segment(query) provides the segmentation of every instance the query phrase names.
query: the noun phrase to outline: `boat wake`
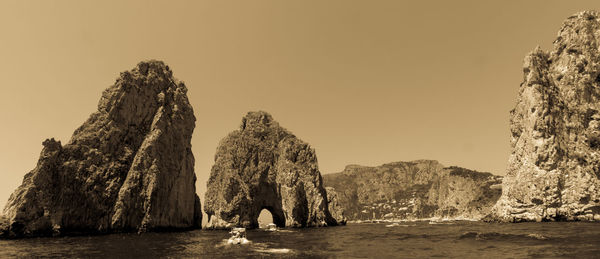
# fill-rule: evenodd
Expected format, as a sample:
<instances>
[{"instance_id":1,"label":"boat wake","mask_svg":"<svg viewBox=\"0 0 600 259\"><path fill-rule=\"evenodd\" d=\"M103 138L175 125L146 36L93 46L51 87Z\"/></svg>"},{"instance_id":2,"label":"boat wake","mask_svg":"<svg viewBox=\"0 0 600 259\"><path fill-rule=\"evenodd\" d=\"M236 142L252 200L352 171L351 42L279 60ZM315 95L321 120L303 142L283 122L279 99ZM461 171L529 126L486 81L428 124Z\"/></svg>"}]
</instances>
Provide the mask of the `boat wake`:
<instances>
[{"instance_id":1,"label":"boat wake","mask_svg":"<svg viewBox=\"0 0 600 259\"><path fill-rule=\"evenodd\" d=\"M533 240L547 240L550 238L539 233L521 234L512 234L493 232L486 232L482 233L478 232L465 232L458 238L463 239L488 240L500 241L505 240L505 241L520 240L526 239Z\"/></svg>"},{"instance_id":2,"label":"boat wake","mask_svg":"<svg viewBox=\"0 0 600 259\"><path fill-rule=\"evenodd\" d=\"M254 251L264 253L268 253L281 254L290 253L291 251L290 249L284 248L268 248L264 249L256 248L258 249L254 249Z\"/></svg>"},{"instance_id":3,"label":"boat wake","mask_svg":"<svg viewBox=\"0 0 600 259\"><path fill-rule=\"evenodd\" d=\"M253 250L256 252L270 254L283 254L292 253L293 251L292 249L284 248L275 248L269 247L269 245L265 243L257 243L253 245Z\"/></svg>"},{"instance_id":4,"label":"boat wake","mask_svg":"<svg viewBox=\"0 0 600 259\"><path fill-rule=\"evenodd\" d=\"M434 225L453 225L456 223L452 222L441 222L431 221L427 224Z\"/></svg>"},{"instance_id":5,"label":"boat wake","mask_svg":"<svg viewBox=\"0 0 600 259\"><path fill-rule=\"evenodd\" d=\"M417 225L415 224L402 224L394 223L392 224L386 225L386 227L413 227Z\"/></svg>"}]
</instances>

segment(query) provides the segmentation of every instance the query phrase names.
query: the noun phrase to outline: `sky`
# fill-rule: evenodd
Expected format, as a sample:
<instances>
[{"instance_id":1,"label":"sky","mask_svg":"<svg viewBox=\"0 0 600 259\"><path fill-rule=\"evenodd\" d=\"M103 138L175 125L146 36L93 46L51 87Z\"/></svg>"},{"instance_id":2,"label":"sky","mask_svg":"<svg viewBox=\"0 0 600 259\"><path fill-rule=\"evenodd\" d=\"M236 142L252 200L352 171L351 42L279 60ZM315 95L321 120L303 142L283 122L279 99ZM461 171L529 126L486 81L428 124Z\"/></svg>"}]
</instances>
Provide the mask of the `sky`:
<instances>
[{"instance_id":1,"label":"sky","mask_svg":"<svg viewBox=\"0 0 600 259\"><path fill-rule=\"evenodd\" d=\"M249 111L263 110L269 112L284 127L315 148L322 174L340 172L349 164L376 166L387 162L434 159L448 166L453 165L504 175L509 154L509 112L515 104L519 85L523 78L522 63L524 56L538 45L549 51L563 21L578 11L600 8L599 1L352 1L348 0L302 1L150 1L29 1L0 1L0 178L0 208L4 206L10 195L21 183L24 175L36 166L44 139L53 137L67 144L74 130L96 110L102 91L114 83L120 72L132 69L139 61L151 59L163 60L172 68L175 77L185 82L197 121L192 141L198 192L202 201L218 141L238 127L243 116Z\"/></svg>"}]
</instances>

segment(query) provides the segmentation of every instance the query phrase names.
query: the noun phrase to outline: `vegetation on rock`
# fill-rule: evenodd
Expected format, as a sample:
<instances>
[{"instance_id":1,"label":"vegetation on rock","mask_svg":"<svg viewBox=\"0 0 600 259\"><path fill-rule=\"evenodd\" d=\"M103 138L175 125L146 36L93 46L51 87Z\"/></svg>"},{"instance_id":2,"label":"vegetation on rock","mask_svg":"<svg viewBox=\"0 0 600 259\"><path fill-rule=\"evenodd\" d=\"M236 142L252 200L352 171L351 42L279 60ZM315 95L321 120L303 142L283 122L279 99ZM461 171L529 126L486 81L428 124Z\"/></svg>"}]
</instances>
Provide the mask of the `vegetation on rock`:
<instances>
[{"instance_id":1,"label":"vegetation on rock","mask_svg":"<svg viewBox=\"0 0 600 259\"><path fill-rule=\"evenodd\" d=\"M436 161L428 160L419 160L410 162L396 162L374 167L351 165L347 166L343 172L324 175L325 186L336 188L339 201L349 220L379 220L386 219L395 220L418 219L434 217L443 217L469 219L479 219L488 213L499 197L501 191L498 187L502 177L457 167L445 167Z\"/></svg>"}]
</instances>

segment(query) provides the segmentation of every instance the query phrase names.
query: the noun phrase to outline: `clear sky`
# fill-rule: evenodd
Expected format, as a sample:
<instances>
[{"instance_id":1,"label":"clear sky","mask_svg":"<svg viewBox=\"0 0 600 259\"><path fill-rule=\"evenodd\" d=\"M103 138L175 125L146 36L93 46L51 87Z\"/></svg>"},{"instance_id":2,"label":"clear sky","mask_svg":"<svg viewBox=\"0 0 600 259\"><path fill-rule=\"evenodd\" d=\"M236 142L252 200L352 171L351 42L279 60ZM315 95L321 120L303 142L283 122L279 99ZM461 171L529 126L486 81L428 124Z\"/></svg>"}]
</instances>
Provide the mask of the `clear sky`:
<instances>
[{"instance_id":1,"label":"clear sky","mask_svg":"<svg viewBox=\"0 0 600 259\"><path fill-rule=\"evenodd\" d=\"M58 1L0 1L0 157L0 209L28 171L35 167L44 139L54 137L66 143L75 129L95 110L102 91L114 83L120 72L131 69L141 60L160 59L169 64L177 78L185 82L197 119L192 145L196 161L197 187L202 201L217 144L227 133L237 128L246 111L267 110L284 126L316 149L322 173L340 172L348 164L375 165L395 161L434 159L444 163L504 175L509 151L508 114L514 103L522 76L522 61L525 54L539 45L548 51L563 20L577 11L600 8L598 1L333 1Z\"/></svg>"}]
</instances>

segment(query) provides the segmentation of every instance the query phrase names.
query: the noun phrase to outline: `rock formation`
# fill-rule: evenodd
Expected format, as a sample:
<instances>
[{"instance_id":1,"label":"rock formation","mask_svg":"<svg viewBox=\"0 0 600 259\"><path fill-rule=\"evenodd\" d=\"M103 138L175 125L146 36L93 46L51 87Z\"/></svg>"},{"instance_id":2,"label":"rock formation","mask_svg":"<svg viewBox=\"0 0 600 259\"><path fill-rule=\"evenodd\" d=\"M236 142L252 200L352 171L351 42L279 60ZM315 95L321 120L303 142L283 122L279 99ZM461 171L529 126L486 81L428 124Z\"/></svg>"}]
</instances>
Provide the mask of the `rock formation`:
<instances>
[{"instance_id":1,"label":"rock formation","mask_svg":"<svg viewBox=\"0 0 600 259\"><path fill-rule=\"evenodd\" d=\"M7 218L1 215L0 216L0 237L8 237L9 235L9 222Z\"/></svg>"},{"instance_id":2,"label":"rock formation","mask_svg":"<svg viewBox=\"0 0 600 259\"><path fill-rule=\"evenodd\" d=\"M274 223L280 227L301 227L338 225L336 221L331 215L328 209L327 196L318 167L315 151L308 145L283 128L266 112L250 112L243 118L239 129L231 133L221 141L216 151L215 160L207 186L205 201L205 210L209 218L207 228L228 228L232 226L240 226L250 228L258 227L257 219L262 209L267 209L272 214Z\"/></svg>"},{"instance_id":3,"label":"rock formation","mask_svg":"<svg viewBox=\"0 0 600 259\"><path fill-rule=\"evenodd\" d=\"M64 147L59 140L49 139L43 142L43 149L36 167L24 177L23 183L11 196L4 210L9 222L9 233L12 237L88 233L98 233L185 228L199 228L201 223L200 201L195 192L194 159L190 143L195 123L193 110L186 95L187 89L185 85L172 77L172 71L163 62L157 61L140 62L133 70L121 73L115 84L104 91L98 105L98 111L92 114L88 120L74 132L70 141Z\"/></svg>"},{"instance_id":4,"label":"rock formation","mask_svg":"<svg viewBox=\"0 0 600 259\"><path fill-rule=\"evenodd\" d=\"M524 221L585 220L600 220L600 55L599 51L600 37L600 20L599 13L592 11L585 11L570 17L565 21L554 43L552 52L547 53L538 47L525 58L523 69L524 79L520 87L516 106L511 112L510 126L512 135L511 142L512 151L506 176L503 183L503 193L491 216L492 219L515 222Z\"/></svg>"},{"instance_id":5,"label":"rock formation","mask_svg":"<svg viewBox=\"0 0 600 259\"><path fill-rule=\"evenodd\" d=\"M501 192L500 187L501 177L457 167L445 167L437 161L429 160L419 160L410 162L394 162L375 167L352 165L347 166L343 172L323 175L324 184L335 189L346 216L352 221L378 219L418 219L434 217L446 217L460 219L479 219L488 214L498 199Z\"/></svg>"},{"instance_id":6,"label":"rock formation","mask_svg":"<svg viewBox=\"0 0 600 259\"><path fill-rule=\"evenodd\" d=\"M328 206L328 208L332 216L338 223L338 224L345 225L347 221L347 219L345 216L345 211L343 207L339 202L338 194L337 193L334 188L330 187L326 187Z\"/></svg>"}]
</instances>

